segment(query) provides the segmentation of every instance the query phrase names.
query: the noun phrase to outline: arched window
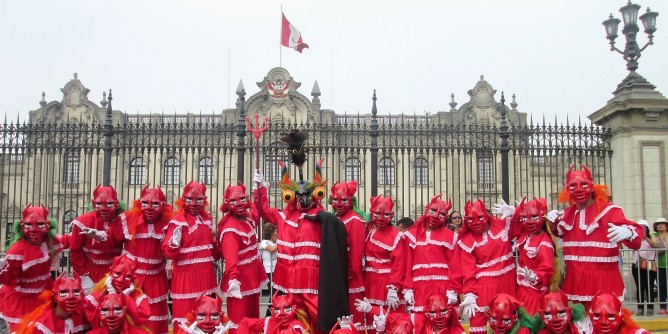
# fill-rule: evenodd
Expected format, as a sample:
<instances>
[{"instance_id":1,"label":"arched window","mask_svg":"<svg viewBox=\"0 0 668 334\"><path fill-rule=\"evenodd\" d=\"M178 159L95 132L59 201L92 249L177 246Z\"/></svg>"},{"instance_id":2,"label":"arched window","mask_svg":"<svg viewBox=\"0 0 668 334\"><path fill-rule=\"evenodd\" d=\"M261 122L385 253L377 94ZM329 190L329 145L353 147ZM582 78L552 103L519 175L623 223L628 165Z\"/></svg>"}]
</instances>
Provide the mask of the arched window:
<instances>
[{"instance_id":1,"label":"arched window","mask_svg":"<svg viewBox=\"0 0 668 334\"><path fill-rule=\"evenodd\" d=\"M71 223L77 216L77 212L73 210L69 210L64 213L63 218L63 234L67 234L71 233L72 228L72 224Z\"/></svg>"},{"instance_id":2,"label":"arched window","mask_svg":"<svg viewBox=\"0 0 668 334\"><path fill-rule=\"evenodd\" d=\"M180 178L180 162L177 158L171 157L165 161L164 166L164 175L163 184L168 185L178 185Z\"/></svg>"},{"instance_id":3,"label":"arched window","mask_svg":"<svg viewBox=\"0 0 668 334\"><path fill-rule=\"evenodd\" d=\"M481 189L489 190L493 188L494 184L494 165L492 152L488 150L482 150L476 152L477 164L477 169L478 187Z\"/></svg>"},{"instance_id":4,"label":"arched window","mask_svg":"<svg viewBox=\"0 0 668 334\"><path fill-rule=\"evenodd\" d=\"M395 163L390 157L386 157L381 159L379 163L379 168L378 181L380 185L395 185Z\"/></svg>"},{"instance_id":5,"label":"arched window","mask_svg":"<svg viewBox=\"0 0 668 334\"><path fill-rule=\"evenodd\" d=\"M204 157L199 160L199 182L209 185L213 184L213 178L214 166L212 158L208 157Z\"/></svg>"},{"instance_id":6,"label":"arched window","mask_svg":"<svg viewBox=\"0 0 668 334\"><path fill-rule=\"evenodd\" d=\"M413 163L414 177L413 181L415 185L428 185L429 180L428 169L428 163L427 159L419 157L415 159Z\"/></svg>"},{"instance_id":7,"label":"arched window","mask_svg":"<svg viewBox=\"0 0 668 334\"><path fill-rule=\"evenodd\" d=\"M74 185L79 183L80 165L80 156L78 152L70 152L65 155L63 174L63 183L70 184Z\"/></svg>"},{"instance_id":8,"label":"arched window","mask_svg":"<svg viewBox=\"0 0 668 334\"><path fill-rule=\"evenodd\" d=\"M361 184L361 163L359 159L355 157L351 157L345 161L345 165L346 181L356 181Z\"/></svg>"},{"instance_id":9,"label":"arched window","mask_svg":"<svg viewBox=\"0 0 668 334\"><path fill-rule=\"evenodd\" d=\"M146 179L145 164L145 160L141 157L136 157L131 160L130 164L129 177L130 175L129 184L132 185L143 185Z\"/></svg>"}]
</instances>

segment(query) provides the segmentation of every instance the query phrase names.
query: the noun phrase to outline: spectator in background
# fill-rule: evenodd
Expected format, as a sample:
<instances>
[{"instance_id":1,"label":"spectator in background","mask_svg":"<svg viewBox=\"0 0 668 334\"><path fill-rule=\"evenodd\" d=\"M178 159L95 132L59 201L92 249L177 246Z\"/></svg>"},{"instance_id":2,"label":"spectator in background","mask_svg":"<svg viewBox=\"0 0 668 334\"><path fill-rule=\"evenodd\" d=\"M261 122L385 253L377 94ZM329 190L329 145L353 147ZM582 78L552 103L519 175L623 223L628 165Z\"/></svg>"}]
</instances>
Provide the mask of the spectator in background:
<instances>
[{"instance_id":1,"label":"spectator in background","mask_svg":"<svg viewBox=\"0 0 668 334\"><path fill-rule=\"evenodd\" d=\"M277 226L271 223L265 223L263 227L263 239L260 244L258 248L260 251L260 255L266 272L269 279L268 289L271 303L271 288L272 274L276 265L277 255L277 243L278 235Z\"/></svg>"},{"instance_id":2,"label":"spectator in background","mask_svg":"<svg viewBox=\"0 0 668 334\"><path fill-rule=\"evenodd\" d=\"M462 226L462 222L463 222L461 213L458 211L453 211L450 216L448 223L448 227L449 229L455 231L453 232L459 233L460 230Z\"/></svg>"},{"instance_id":3,"label":"spectator in background","mask_svg":"<svg viewBox=\"0 0 668 334\"><path fill-rule=\"evenodd\" d=\"M668 244L668 220L665 218L657 218L653 226L654 233L649 243L654 247L664 249L657 251L657 273L658 271L657 281L660 306L661 310L657 313L662 314L668 314L667 308L668 290L667 274L668 268L668 254L665 250Z\"/></svg>"},{"instance_id":4,"label":"spectator in background","mask_svg":"<svg viewBox=\"0 0 668 334\"><path fill-rule=\"evenodd\" d=\"M403 217L398 221L396 225L398 229L402 232L404 232L409 229L413 224L414 226L414 220L409 217Z\"/></svg>"},{"instance_id":5,"label":"spectator in background","mask_svg":"<svg viewBox=\"0 0 668 334\"><path fill-rule=\"evenodd\" d=\"M639 250L633 252L632 269L632 273L636 287L636 296L638 303L638 307L637 316L645 316L645 305L647 305L647 316L652 316L654 307L653 303L656 294L652 287L657 275L656 270L656 252L648 250L654 247L650 244L651 237L647 220L639 220L638 224L643 226L645 230L645 238L642 242Z\"/></svg>"}]
</instances>

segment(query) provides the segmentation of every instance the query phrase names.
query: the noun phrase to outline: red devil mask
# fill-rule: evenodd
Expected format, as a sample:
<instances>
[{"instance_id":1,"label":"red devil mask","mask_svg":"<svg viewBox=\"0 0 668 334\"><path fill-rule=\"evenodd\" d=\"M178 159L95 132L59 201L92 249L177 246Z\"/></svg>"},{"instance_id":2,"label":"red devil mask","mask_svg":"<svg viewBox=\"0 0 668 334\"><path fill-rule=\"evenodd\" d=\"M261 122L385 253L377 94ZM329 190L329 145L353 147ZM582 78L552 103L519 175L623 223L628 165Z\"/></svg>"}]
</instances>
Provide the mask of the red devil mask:
<instances>
[{"instance_id":1,"label":"red devil mask","mask_svg":"<svg viewBox=\"0 0 668 334\"><path fill-rule=\"evenodd\" d=\"M513 297L504 293L499 293L491 302L486 316L489 318L489 323L494 333L503 334L510 333L517 322L518 318L518 308L522 305Z\"/></svg>"},{"instance_id":2,"label":"red devil mask","mask_svg":"<svg viewBox=\"0 0 668 334\"><path fill-rule=\"evenodd\" d=\"M115 189L111 186L103 187L98 185L95 189L93 193L93 197L92 202L94 209L98 216L105 221L109 222L114 219L117 215L117 211L119 207L119 202L117 198L117 193Z\"/></svg>"},{"instance_id":3,"label":"red devil mask","mask_svg":"<svg viewBox=\"0 0 668 334\"><path fill-rule=\"evenodd\" d=\"M196 300L193 312L196 318L198 328L203 332L208 334L213 333L220 324L224 314L222 310L222 300L204 295Z\"/></svg>"},{"instance_id":4,"label":"red devil mask","mask_svg":"<svg viewBox=\"0 0 668 334\"><path fill-rule=\"evenodd\" d=\"M117 293L122 293L126 289L130 287L134 282L136 276L135 272L137 268L136 262L127 257L127 255L123 254L125 255L118 256L114 258L110 274L112 281L112 285Z\"/></svg>"},{"instance_id":5,"label":"red devil mask","mask_svg":"<svg viewBox=\"0 0 668 334\"><path fill-rule=\"evenodd\" d=\"M82 292L81 281L78 275L74 272L74 278L66 277L63 272L54 282L53 287L53 294L56 305L66 313L70 314L80 309L83 304L84 293Z\"/></svg>"},{"instance_id":6,"label":"red devil mask","mask_svg":"<svg viewBox=\"0 0 668 334\"><path fill-rule=\"evenodd\" d=\"M330 203L335 211L336 211L336 215L340 217L343 216L353 209L353 198L356 191L358 185L356 181L350 181L348 182L340 183L336 182L331 188Z\"/></svg>"},{"instance_id":7,"label":"red devil mask","mask_svg":"<svg viewBox=\"0 0 668 334\"><path fill-rule=\"evenodd\" d=\"M430 202L427 206L425 213L428 219L427 222L429 229L433 230L445 226L445 224L448 219L448 212L452 207L451 201L446 202L441 199L442 195L438 195L433 197Z\"/></svg>"},{"instance_id":8,"label":"red devil mask","mask_svg":"<svg viewBox=\"0 0 668 334\"><path fill-rule=\"evenodd\" d=\"M472 203L468 201L465 206L465 213L464 217L466 225L473 233L481 234L487 231L489 224L489 217L486 206L482 200L479 199Z\"/></svg>"},{"instance_id":9,"label":"red devil mask","mask_svg":"<svg viewBox=\"0 0 668 334\"><path fill-rule=\"evenodd\" d=\"M22 211L21 228L27 243L34 245L38 245L45 241L45 239L50 227L50 223L48 219L48 210L43 206L36 207L30 204Z\"/></svg>"},{"instance_id":10,"label":"red devil mask","mask_svg":"<svg viewBox=\"0 0 668 334\"><path fill-rule=\"evenodd\" d=\"M424 314L428 322L430 322L433 330L439 330L444 329L447 327L454 310L449 308L447 302L447 298L442 292L438 292L429 296L427 300L427 306L425 310Z\"/></svg>"},{"instance_id":11,"label":"red devil mask","mask_svg":"<svg viewBox=\"0 0 668 334\"><path fill-rule=\"evenodd\" d=\"M524 229L528 231L532 234L538 233L542 228L545 222L545 217L547 210L546 199L534 197L534 199L525 203L523 199L518 209L519 215L519 221L522 225Z\"/></svg>"},{"instance_id":12,"label":"red devil mask","mask_svg":"<svg viewBox=\"0 0 668 334\"><path fill-rule=\"evenodd\" d=\"M393 209L394 203L391 197L385 197L381 196L371 197L371 209L370 207L371 215L371 222L379 229L384 228L391 224L393 217L394 213Z\"/></svg>"},{"instance_id":13,"label":"red devil mask","mask_svg":"<svg viewBox=\"0 0 668 334\"><path fill-rule=\"evenodd\" d=\"M127 309L124 296L120 294L106 294L103 298L99 306L100 320L103 326L111 333L120 333L124 325Z\"/></svg>"},{"instance_id":14,"label":"red devil mask","mask_svg":"<svg viewBox=\"0 0 668 334\"><path fill-rule=\"evenodd\" d=\"M141 211L145 222L150 223L155 223L161 218L163 210L165 205L166 199L165 195L160 188L148 188L149 185L146 185L142 190L140 199Z\"/></svg>"},{"instance_id":15,"label":"red devil mask","mask_svg":"<svg viewBox=\"0 0 668 334\"><path fill-rule=\"evenodd\" d=\"M191 215L196 216L200 215L205 208L207 199L206 195L206 187L204 184L192 181L184 187L182 198L185 206L184 210L187 214Z\"/></svg>"},{"instance_id":16,"label":"red devil mask","mask_svg":"<svg viewBox=\"0 0 668 334\"><path fill-rule=\"evenodd\" d=\"M279 327L283 330L288 329L291 321L293 321L296 317L296 309L292 295L289 293L286 295L279 295L276 292L272 298L272 308L273 316L277 319L279 323Z\"/></svg>"},{"instance_id":17,"label":"red devil mask","mask_svg":"<svg viewBox=\"0 0 668 334\"><path fill-rule=\"evenodd\" d=\"M566 295L562 291L549 293L542 296L539 312L543 321L546 325L547 329L552 333L560 334L568 332L570 328L570 323L572 315L572 310L570 306L568 306L568 300Z\"/></svg>"},{"instance_id":18,"label":"red devil mask","mask_svg":"<svg viewBox=\"0 0 668 334\"><path fill-rule=\"evenodd\" d=\"M589 311L589 315L593 325L594 333L602 334L617 333L622 324L622 305L620 300L613 294L598 294L592 299Z\"/></svg>"},{"instance_id":19,"label":"red devil mask","mask_svg":"<svg viewBox=\"0 0 668 334\"><path fill-rule=\"evenodd\" d=\"M391 313L387 318L387 333L396 334L412 334L414 330L414 326L411 320L410 315L406 314L398 313Z\"/></svg>"},{"instance_id":20,"label":"red devil mask","mask_svg":"<svg viewBox=\"0 0 668 334\"><path fill-rule=\"evenodd\" d=\"M241 218L245 218L251 205L249 197L246 193L246 188L240 181L238 186L229 185L226 190L223 197L224 201L220 210L224 212L229 212L236 217Z\"/></svg>"},{"instance_id":21,"label":"red devil mask","mask_svg":"<svg viewBox=\"0 0 668 334\"><path fill-rule=\"evenodd\" d=\"M565 186L567 189L569 197L576 205L584 206L591 200L594 190L594 184L591 172L587 166L583 164L583 170L573 170L574 166L572 165L567 173Z\"/></svg>"}]
</instances>

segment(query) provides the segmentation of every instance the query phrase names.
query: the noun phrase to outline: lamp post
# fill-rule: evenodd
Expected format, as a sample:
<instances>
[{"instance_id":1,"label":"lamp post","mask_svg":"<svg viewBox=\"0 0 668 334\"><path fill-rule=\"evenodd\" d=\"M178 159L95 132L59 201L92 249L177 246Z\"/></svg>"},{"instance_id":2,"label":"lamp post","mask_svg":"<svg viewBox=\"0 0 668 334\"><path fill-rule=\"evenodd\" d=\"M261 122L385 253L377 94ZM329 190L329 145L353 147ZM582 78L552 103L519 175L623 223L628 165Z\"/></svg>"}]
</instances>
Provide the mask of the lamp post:
<instances>
[{"instance_id":1,"label":"lamp post","mask_svg":"<svg viewBox=\"0 0 668 334\"><path fill-rule=\"evenodd\" d=\"M641 5L633 4L629 1L626 5L620 8L624 24L622 31L626 39L625 47L623 51L615 47L615 40L617 36L618 26L621 21L610 14L610 17L602 23L605 27L607 38L609 41L611 51L616 51L621 54L627 62L627 68L631 73L628 75L633 77L638 67L638 60L643 52L648 46L653 44L653 35L656 30L656 22L657 12L652 12L648 7L646 12L640 18L644 27L644 31L648 36L648 41L641 49L636 40L639 29L637 22L638 15Z\"/></svg>"}]
</instances>

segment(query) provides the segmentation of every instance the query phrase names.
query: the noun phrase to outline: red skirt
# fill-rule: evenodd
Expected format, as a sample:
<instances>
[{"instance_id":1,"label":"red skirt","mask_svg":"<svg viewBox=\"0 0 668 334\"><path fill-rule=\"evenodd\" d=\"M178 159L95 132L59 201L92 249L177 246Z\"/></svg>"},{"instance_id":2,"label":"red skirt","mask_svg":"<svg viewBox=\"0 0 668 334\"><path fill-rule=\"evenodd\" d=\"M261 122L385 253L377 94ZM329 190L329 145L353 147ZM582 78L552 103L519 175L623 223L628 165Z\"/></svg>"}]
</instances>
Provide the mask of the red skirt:
<instances>
[{"instance_id":1,"label":"red skirt","mask_svg":"<svg viewBox=\"0 0 668 334\"><path fill-rule=\"evenodd\" d=\"M615 293L618 297L623 298L625 290L622 278L618 268L614 270L600 271L567 271L564 280L562 290L570 300L581 302L589 302L598 291L604 291L608 293Z\"/></svg>"},{"instance_id":2,"label":"red skirt","mask_svg":"<svg viewBox=\"0 0 668 334\"><path fill-rule=\"evenodd\" d=\"M4 285L0 287L0 318L4 319L10 326L10 332L15 332L18 328L18 326L24 316L43 304L44 303L38 299L38 294L27 294L18 292L12 287Z\"/></svg>"}]
</instances>

